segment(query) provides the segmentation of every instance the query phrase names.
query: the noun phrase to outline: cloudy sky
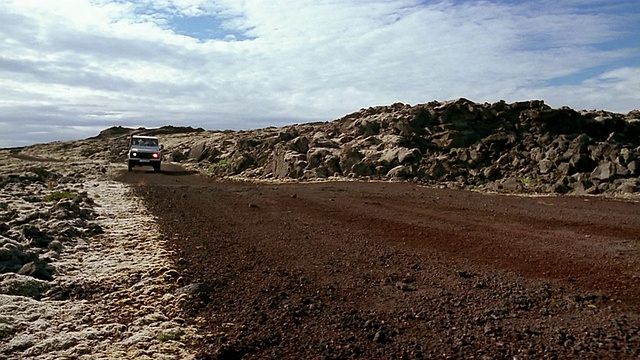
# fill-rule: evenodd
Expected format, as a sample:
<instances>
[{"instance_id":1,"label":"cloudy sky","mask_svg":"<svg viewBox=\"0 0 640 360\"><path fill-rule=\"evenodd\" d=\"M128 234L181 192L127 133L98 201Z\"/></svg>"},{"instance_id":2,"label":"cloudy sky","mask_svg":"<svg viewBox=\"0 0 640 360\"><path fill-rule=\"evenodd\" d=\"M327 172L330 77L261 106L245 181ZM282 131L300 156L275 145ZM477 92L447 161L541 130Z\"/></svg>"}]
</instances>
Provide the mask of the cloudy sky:
<instances>
[{"instance_id":1,"label":"cloudy sky","mask_svg":"<svg viewBox=\"0 0 640 360\"><path fill-rule=\"evenodd\" d=\"M555 108L566 105L578 109L602 109L624 113L640 107L640 0L537 0L437 1L393 0L0 0L0 147L19 146L41 142L86 138L114 125L155 127L169 124L219 129L249 129L338 118L361 108L398 102L413 104L464 97L478 102L511 101L542 99Z\"/></svg>"}]
</instances>

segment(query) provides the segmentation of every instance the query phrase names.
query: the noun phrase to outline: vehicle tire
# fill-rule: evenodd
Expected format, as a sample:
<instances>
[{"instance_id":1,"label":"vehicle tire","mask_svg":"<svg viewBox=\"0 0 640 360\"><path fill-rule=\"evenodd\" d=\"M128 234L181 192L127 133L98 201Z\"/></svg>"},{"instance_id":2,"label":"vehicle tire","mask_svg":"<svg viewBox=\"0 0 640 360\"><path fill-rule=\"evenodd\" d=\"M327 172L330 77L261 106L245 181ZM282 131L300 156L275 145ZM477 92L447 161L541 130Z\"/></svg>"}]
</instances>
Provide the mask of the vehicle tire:
<instances>
[{"instance_id":1,"label":"vehicle tire","mask_svg":"<svg viewBox=\"0 0 640 360\"><path fill-rule=\"evenodd\" d=\"M161 168L160 164L154 164L153 167L154 172L158 173L159 171L160 173L160 166Z\"/></svg>"},{"instance_id":2,"label":"vehicle tire","mask_svg":"<svg viewBox=\"0 0 640 360\"><path fill-rule=\"evenodd\" d=\"M132 163L130 162L128 162L128 171L132 171L133 167Z\"/></svg>"}]
</instances>

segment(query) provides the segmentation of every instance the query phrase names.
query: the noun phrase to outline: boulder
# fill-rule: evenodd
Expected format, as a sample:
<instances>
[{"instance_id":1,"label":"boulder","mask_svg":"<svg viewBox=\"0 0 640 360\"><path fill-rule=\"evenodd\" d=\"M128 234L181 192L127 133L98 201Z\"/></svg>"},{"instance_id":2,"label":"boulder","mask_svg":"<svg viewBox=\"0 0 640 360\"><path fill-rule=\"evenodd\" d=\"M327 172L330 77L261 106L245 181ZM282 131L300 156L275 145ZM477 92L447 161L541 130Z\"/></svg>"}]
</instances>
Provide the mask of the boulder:
<instances>
[{"instance_id":1,"label":"boulder","mask_svg":"<svg viewBox=\"0 0 640 360\"><path fill-rule=\"evenodd\" d=\"M49 281L53 280L54 269L50 266L43 262L38 260L34 260L34 261L27 263L22 266L17 274L30 276L42 280Z\"/></svg>"},{"instance_id":2,"label":"boulder","mask_svg":"<svg viewBox=\"0 0 640 360\"><path fill-rule=\"evenodd\" d=\"M591 179L595 180L604 181L608 181L612 179L616 176L616 164L611 161L606 161L595 168L591 174Z\"/></svg>"},{"instance_id":3,"label":"boulder","mask_svg":"<svg viewBox=\"0 0 640 360\"><path fill-rule=\"evenodd\" d=\"M361 161L365 156L358 150L349 146L344 146L339 153L339 166L343 174L347 175L353 172L353 167Z\"/></svg>"},{"instance_id":4,"label":"boulder","mask_svg":"<svg viewBox=\"0 0 640 360\"><path fill-rule=\"evenodd\" d=\"M378 161L381 165L384 165L395 166L399 164L398 157L399 148L394 148L386 150L385 149L381 155Z\"/></svg>"},{"instance_id":5,"label":"boulder","mask_svg":"<svg viewBox=\"0 0 640 360\"><path fill-rule=\"evenodd\" d=\"M306 156L305 154L301 154L295 151L288 150L281 148L276 151L272 164L272 172L275 177L279 179L290 178L298 178L302 176L307 165Z\"/></svg>"},{"instance_id":6,"label":"boulder","mask_svg":"<svg viewBox=\"0 0 640 360\"><path fill-rule=\"evenodd\" d=\"M23 234L30 242L30 246L35 247L43 248L47 248L48 244L54 239L49 235L47 231L41 231L38 227L30 225L25 225L22 229Z\"/></svg>"},{"instance_id":7,"label":"boulder","mask_svg":"<svg viewBox=\"0 0 640 360\"><path fill-rule=\"evenodd\" d=\"M307 153L309 150L309 141L308 137L304 136L299 136L291 140L288 144L288 149L300 153Z\"/></svg>"},{"instance_id":8,"label":"boulder","mask_svg":"<svg viewBox=\"0 0 640 360\"><path fill-rule=\"evenodd\" d=\"M229 168L228 166L229 171L227 175L232 175L239 174L246 170L251 168L255 163L255 159L250 153L242 152L240 153L236 153L232 155L231 160Z\"/></svg>"},{"instance_id":9,"label":"boulder","mask_svg":"<svg viewBox=\"0 0 640 360\"><path fill-rule=\"evenodd\" d=\"M433 142L443 149L459 148L463 147L467 147L479 141L480 137L478 133L472 130L466 130L462 131L447 131L443 133L438 137L434 138Z\"/></svg>"},{"instance_id":10,"label":"boulder","mask_svg":"<svg viewBox=\"0 0 640 360\"><path fill-rule=\"evenodd\" d=\"M33 252L25 252L22 246L10 240L5 242L4 242L0 248L0 273L17 272L27 263L37 260L37 255Z\"/></svg>"},{"instance_id":11,"label":"boulder","mask_svg":"<svg viewBox=\"0 0 640 360\"><path fill-rule=\"evenodd\" d=\"M619 180L640 175L640 123L636 113L624 115L592 110L578 112L565 107L554 109L540 101L526 101L509 104L503 101L483 104L464 99L444 102L434 101L413 106L402 104L366 108L332 121L240 132L215 132L215 143L211 138L199 144L182 144L172 150L176 161L186 154L194 161L217 163L221 158L234 161L234 165L212 174L219 177L237 174L249 177L301 178L312 179L338 175L372 177L411 178L424 182L455 181L460 186L477 186L492 182L508 191L532 191L565 192L564 186L574 192L604 193L613 194L620 186ZM38 170L0 179L0 185L13 184L17 187L57 175ZM536 178L536 186L519 186L517 178ZM0 219L15 228L11 214L0 213ZM77 209L66 209L69 216L75 216ZM574 175L583 174L578 180Z\"/></svg>"},{"instance_id":12,"label":"boulder","mask_svg":"<svg viewBox=\"0 0 640 360\"><path fill-rule=\"evenodd\" d=\"M323 166L320 166L313 169L311 169L305 170L302 176L303 179L325 179L329 177L330 175L327 169Z\"/></svg>"},{"instance_id":13,"label":"boulder","mask_svg":"<svg viewBox=\"0 0 640 360\"><path fill-rule=\"evenodd\" d=\"M287 128L281 129L283 130L278 133L278 139L283 142L287 142L299 136L299 130L294 126L292 126Z\"/></svg>"},{"instance_id":14,"label":"boulder","mask_svg":"<svg viewBox=\"0 0 640 360\"><path fill-rule=\"evenodd\" d=\"M617 160L618 164L619 164L626 167L630 162L635 160L637 158L636 157L635 153L631 150L627 148L621 148Z\"/></svg>"},{"instance_id":15,"label":"boulder","mask_svg":"<svg viewBox=\"0 0 640 360\"><path fill-rule=\"evenodd\" d=\"M0 274L0 293L8 295L29 297L37 300L41 299L44 293L48 290L50 286L48 282L34 278L34 277L11 273L4 274Z\"/></svg>"},{"instance_id":16,"label":"boulder","mask_svg":"<svg viewBox=\"0 0 640 360\"><path fill-rule=\"evenodd\" d=\"M516 138L515 134L502 131L490 135L486 137L481 140L484 145L488 147L490 151L495 152L499 152L507 148L511 144L515 142Z\"/></svg>"},{"instance_id":17,"label":"boulder","mask_svg":"<svg viewBox=\"0 0 640 360\"><path fill-rule=\"evenodd\" d=\"M568 193L571 190L561 181L560 181L553 184L551 185L549 189L549 191L553 193L564 194Z\"/></svg>"},{"instance_id":18,"label":"boulder","mask_svg":"<svg viewBox=\"0 0 640 360\"><path fill-rule=\"evenodd\" d=\"M348 129L350 135L357 137L362 136L366 136L375 135L380 132L380 123L374 120L366 119L359 119L354 122Z\"/></svg>"},{"instance_id":19,"label":"boulder","mask_svg":"<svg viewBox=\"0 0 640 360\"><path fill-rule=\"evenodd\" d=\"M398 165L387 172L386 177L393 178L402 179L406 178L411 175L411 170L405 166L403 165Z\"/></svg>"},{"instance_id":20,"label":"boulder","mask_svg":"<svg viewBox=\"0 0 640 360\"><path fill-rule=\"evenodd\" d=\"M177 295L185 294L186 295L203 295L208 296L214 291L213 287L205 283L194 283L187 285L177 289L176 292Z\"/></svg>"},{"instance_id":21,"label":"boulder","mask_svg":"<svg viewBox=\"0 0 640 360\"><path fill-rule=\"evenodd\" d=\"M638 180L634 178L635 179L625 179L620 183L616 189L617 192L625 194L636 193L640 188L639 183L638 185Z\"/></svg>"},{"instance_id":22,"label":"boulder","mask_svg":"<svg viewBox=\"0 0 640 360\"><path fill-rule=\"evenodd\" d=\"M571 188L572 188L571 192L576 195L581 195L592 194L595 189L594 185L584 174L575 174L571 180ZM579 177L574 176L579 175Z\"/></svg>"},{"instance_id":23,"label":"boulder","mask_svg":"<svg viewBox=\"0 0 640 360\"><path fill-rule=\"evenodd\" d=\"M591 159L587 154L577 153L571 157L569 161L570 165L578 172L589 172L593 171L595 166L597 165L595 161Z\"/></svg>"},{"instance_id":24,"label":"boulder","mask_svg":"<svg viewBox=\"0 0 640 360\"><path fill-rule=\"evenodd\" d=\"M572 140L567 151L570 153L565 155L568 159L576 154L582 154L587 153L588 148L592 141L590 137L586 134L582 133Z\"/></svg>"},{"instance_id":25,"label":"boulder","mask_svg":"<svg viewBox=\"0 0 640 360\"><path fill-rule=\"evenodd\" d=\"M169 161L176 162L180 162L189 158L188 157L184 152L177 150L173 150L169 156Z\"/></svg>"},{"instance_id":26,"label":"boulder","mask_svg":"<svg viewBox=\"0 0 640 360\"><path fill-rule=\"evenodd\" d=\"M207 145L204 143L200 143L195 145L189 150L188 155L188 159L199 161L207 157L208 151Z\"/></svg>"},{"instance_id":27,"label":"boulder","mask_svg":"<svg viewBox=\"0 0 640 360\"><path fill-rule=\"evenodd\" d=\"M422 155L419 149L415 148L409 149L401 146L398 150L397 158L399 163L404 165L416 162L421 159Z\"/></svg>"},{"instance_id":28,"label":"boulder","mask_svg":"<svg viewBox=\"0 0 640 360\"><path fill-rule=\"evenodd\" d=\"M306 160L308 164L308 169L312 169L324 164L326 157L334 157L335 149L327 148L314 148L309 150L306 154Z\"/></svg>"},{"instance_id":29,"label":"boulder","mask_svg":"<svg viewBox=\"0 0 640 360\"><path fill-rule=\"evenodd\" d=\"M561 163L557 165L557 174L564 176L571 175L574 173L574 169L572 165L568 162L561 162Z\"/></svg>"},{"instance_id":30,"label":"boulder","mask_svg":"<svg viewBox=\"0 0 640 360\"><path fill-rule=\"evenodd\" d=\"M458 153L457 159L464 163L469 167L474 168L481 164L486 158L486 156L483 151L475 149L464 149Z\"/></svg>"},{"instance_id":31,"label":"boulder","mask_svg":"<svg viewBox=\"0 0 640 360\"><path fill-rule=\"evenodd\" d=\"M516 178L512 177L505 179L501 184L503 190L508 192L517 193L521 192L524 190L524 186L523 182Z\"/></svg>"},{"instance_id":32,"label":"boulder","mask_svg":"<svg viewBox=\"0 0 640 360\"><path fill-rule=\"evenodd\" d=\"M331 148L340 148L341 146L339 142L329 137L327 133L321 132L317 132L319 133L314 134L309 147L316 148L314 147Z\"/></svg>"},{"instance_id":33,"label":"boulder","mask_svg":"<svg viewBox=\"0 0 640 360\"><path fill-rule=\"evenodd\" d=\"M439 162L437 162L427 169L426 173L429 177L430 179L439 180L443 178L447 175L448 171L448 169L443 163Z\"/></svg>"},{"instance_id":34,"label":"boulder","mask_svg":"<svg viewBox=\"0 0 640 360\"><path fill-rule=\"evenodd\" d=\"M333 153L327 156L326 156L324 161L323 164L326 169L329 176L330 176L343 173L340 167L340 160L337 154Z\"/></svg>"},{"instance_id":35,"label":"boulder","mask_svg":"<svg viewBox=\"0 0 640 360\"><path fill-rule=\"evenodd\" d=\"M496 166L492 165L483 169L482 173L485 179L490 180L492 180L496 178L500 175L500 171L499 170Z\"/></svg>"},{"instance_id":36,"label":"boulder","mask_svg":"<svg viewBox=\"0 0 640 360\"><path fill-rule=\"evenodd\" d=\"M348 174L361 177L365 177L373 175L375 172L374 170L375 168L373 164L367 161L363 160L353 165L347 174Z\"/></svg>"},{"instance_id":37,"label":"boulder","mask_svg":"<svg viewBox=\"0 0 640 360\"><path fill-rule=\"evenodd\" d=\"M545 160L540 161L538 165L539 169L539 172L542 174L546 174L550 172L551 172L554 167L554 162L548 159L543 159Z\"/></svg>"}]
</instances>

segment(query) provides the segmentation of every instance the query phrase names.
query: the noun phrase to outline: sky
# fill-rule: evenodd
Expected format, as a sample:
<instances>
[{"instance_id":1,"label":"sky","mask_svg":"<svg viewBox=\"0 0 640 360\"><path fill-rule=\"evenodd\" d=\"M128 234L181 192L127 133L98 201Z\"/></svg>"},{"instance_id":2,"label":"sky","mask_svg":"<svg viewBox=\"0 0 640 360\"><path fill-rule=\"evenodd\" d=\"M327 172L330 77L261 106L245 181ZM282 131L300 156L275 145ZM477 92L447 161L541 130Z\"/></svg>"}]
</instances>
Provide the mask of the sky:
<instances>
[{"instance_id":1,"label":"sky","mask_svg":"<svg viewBox=\"0 0 640 360\"><path fill-rule=\"evenodd\" d=\"M200 127L213 130L253 129L316 121L330 121L363 108L400 102L410 104L465 98L478 102L515 101L542 99L552 107L569 106L575 109L600 109L623 113L640 108L640 0L536 0L437 1L391 0L0 0L0 148L90 137L111 126L156 127L167 125Z\"/></svg>"}]
</instances>

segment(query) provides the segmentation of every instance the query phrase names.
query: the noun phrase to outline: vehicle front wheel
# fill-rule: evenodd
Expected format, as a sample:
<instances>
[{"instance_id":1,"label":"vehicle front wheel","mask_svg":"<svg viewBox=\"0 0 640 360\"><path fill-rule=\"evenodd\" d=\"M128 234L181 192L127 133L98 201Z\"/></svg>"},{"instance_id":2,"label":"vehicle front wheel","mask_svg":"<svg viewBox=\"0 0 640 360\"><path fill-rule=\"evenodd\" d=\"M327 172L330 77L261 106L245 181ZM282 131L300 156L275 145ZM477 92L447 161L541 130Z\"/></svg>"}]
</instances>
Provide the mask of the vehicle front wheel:
<instances>
[{"instance_id":1,"label":"vehicle front wheel","mask_svg":"<svg viewBox=\"0 0 640 360\"><path fill-rule=\"evenodd\" d=\"M160 164L156 164L158 165L153 165L153 169L155 173L160 172Z\"/></svg>"},{"instance_id":2,"label":"vehicle front wheel","mask_svg":"<svg viewBox=\"0 0 640 360\"><path fill-rule=\"evenodd\" d=\"M133 167L132 163L130 162L128 162L128 171L132 171Z\"/></svg>"}]
</instances>

